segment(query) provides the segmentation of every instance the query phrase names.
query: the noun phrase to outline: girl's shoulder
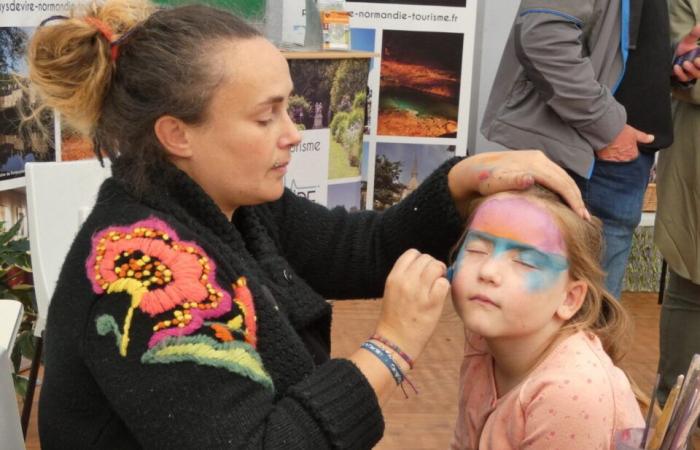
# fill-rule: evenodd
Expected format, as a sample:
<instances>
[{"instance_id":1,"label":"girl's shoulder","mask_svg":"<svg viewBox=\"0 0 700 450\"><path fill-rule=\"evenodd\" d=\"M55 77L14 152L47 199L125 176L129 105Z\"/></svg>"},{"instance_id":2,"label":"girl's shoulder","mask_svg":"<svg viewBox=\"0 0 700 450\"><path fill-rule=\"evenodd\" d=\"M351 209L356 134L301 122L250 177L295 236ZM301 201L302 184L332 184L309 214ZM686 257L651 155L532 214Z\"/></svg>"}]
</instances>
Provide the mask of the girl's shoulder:
<instances>
[{"instance_id":1,"label":"girl's shoulder","mask_svg":"<svg viewBox=\"0 0 700 450\"><path fill-rule=\"evenodd\" d=\"M603 409L607 406L611 407L620 402L627 404L634 397L628 380L624 372L616 366L605 352L599 339L594 333L578 331L559 343L538 367L530 375L522 385L520 395L521 402L526 404L536 401L543 397L550 401L577 404L597 405Z\"/></svg>"}]
</instances>

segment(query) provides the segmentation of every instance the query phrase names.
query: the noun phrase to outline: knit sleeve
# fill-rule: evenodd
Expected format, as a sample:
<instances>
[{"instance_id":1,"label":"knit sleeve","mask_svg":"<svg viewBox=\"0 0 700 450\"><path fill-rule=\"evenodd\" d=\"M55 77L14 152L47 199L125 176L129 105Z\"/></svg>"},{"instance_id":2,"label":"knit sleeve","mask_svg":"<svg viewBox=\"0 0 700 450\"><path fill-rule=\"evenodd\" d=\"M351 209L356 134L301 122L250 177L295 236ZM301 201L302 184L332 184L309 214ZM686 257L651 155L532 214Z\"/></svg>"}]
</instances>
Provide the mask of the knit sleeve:
<instances>
[{"instance_id":1,"label":"knit sleeve","mask_svg":"<svg viewBox=\"0 0 700 450\"><path fill-rule=\"evenodd\" d=\"M376 297L382 294L385 278L396 260L406 249L415 248L444 261L448 258L450 250L462 233L463 223L447 187L447 173L461 159L453 158L445 163L429 176L413 193L397 204L383 212L368 211L349 213L342 208L330 210L286 191L283 198L271 207L274 227L277 231L284 255L297 273L318 292L327 298L363 298Z\"/></svg>"},{"instance_id":2,"label":"knit sleeve","mask_svg":"<svg viewBox=\"0 0 700 450\"><path fill-rule=\"evenodd\" d=\"M143 448L369 448L380 439L383 429L381 412L372 388L357 367L348 360L332 360L318 367L299 383L279 393L259 352L255 302L243 276L229 286L224 285L216 263L197 243L180 239L174 230L156 217L128 225L108 227L94 234L85 269L95 296L87 321L82 346L84 359L102 393L119 418Z\"/></svg>"}]
</instances>

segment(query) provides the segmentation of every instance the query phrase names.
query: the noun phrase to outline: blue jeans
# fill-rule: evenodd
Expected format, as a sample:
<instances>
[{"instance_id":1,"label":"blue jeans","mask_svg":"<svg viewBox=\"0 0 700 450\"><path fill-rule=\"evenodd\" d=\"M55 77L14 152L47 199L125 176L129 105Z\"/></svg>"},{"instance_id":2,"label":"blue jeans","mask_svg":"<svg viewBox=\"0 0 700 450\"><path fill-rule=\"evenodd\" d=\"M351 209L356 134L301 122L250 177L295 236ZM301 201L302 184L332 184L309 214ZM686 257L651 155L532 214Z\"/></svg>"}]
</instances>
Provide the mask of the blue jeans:
<instances>
[{"instance_id":1,"label":"blue jeans","mask_svg":"<svg viewBox=\"0 0 700 450\"><path fill-rule=\"evenodd\" d=\"M641 211L645 192L654 158L654 154L640 153L639 157L633 161L621 163L596 160L591 178L587 180L574 174L572 174L581 191L585 202L591 213L602 220L605 243L605 250L601 263L606 273L606 287L616 298L620 298L625 271L630 252L633 234L641 219Z\"/></svg>"}]
</instances>

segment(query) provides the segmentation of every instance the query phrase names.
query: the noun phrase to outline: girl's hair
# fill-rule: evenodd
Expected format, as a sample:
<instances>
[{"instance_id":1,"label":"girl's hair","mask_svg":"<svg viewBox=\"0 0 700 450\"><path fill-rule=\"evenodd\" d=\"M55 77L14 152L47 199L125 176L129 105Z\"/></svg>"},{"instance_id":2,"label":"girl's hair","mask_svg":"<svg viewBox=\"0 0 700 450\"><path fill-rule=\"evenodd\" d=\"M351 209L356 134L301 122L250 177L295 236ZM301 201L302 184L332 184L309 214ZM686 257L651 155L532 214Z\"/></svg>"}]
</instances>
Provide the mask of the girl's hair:
<instances>
[{"instance_id":1,"label":"girl's hair","mask_svg":"<svg viewBox=\"0 0 700 450\"><path fill-rule=\"evenodd\" d=\"M69 126L93 140L96 154L124 160L129 169L125 175L139 193L148 187L147 168L165 159L165 153L154 132L154 123L162 115L171 115L192 125L206 121L206 110L216 89L225 77L223 60L218 59L221 44L260 37L260 33L244 21L227 12L200 5L158 10L146 0L108 0L74 12L71 18L54 21L37 29L28 48L29 79L45 107L56 108ZM96 24L105 24L114 35L111 44ZM111 55L114 41L119 43L116 61Z\"/></svg>"},{"instance_id":2,"label":"girl's hair","mask_svg":"<svg viewBox=\"0 0 700 450\"><path fill-rule=\"evenodd\" d=\"M631 328L631 321L627 312L622 306L604 287L605 274L600 265L600 260L604 247L601 221L595 217L590 221L583 220L554 193L540 186L535 186L527 190L511 192L514 194L533 199L544 206L558 223L566 247L569 266L568 271L571 279L585 281L588 288L585 298L578 312L562 327L561 332L569 330L588 330L594 332L600 339L605 350L616 365L621 360L625 353L629 344ZM470 207L470 216L468 223L472 220L477 209L489 196L473 201ZM453 251L455 255L461 246L461 242Z\"/></svg>"}]
</instances>

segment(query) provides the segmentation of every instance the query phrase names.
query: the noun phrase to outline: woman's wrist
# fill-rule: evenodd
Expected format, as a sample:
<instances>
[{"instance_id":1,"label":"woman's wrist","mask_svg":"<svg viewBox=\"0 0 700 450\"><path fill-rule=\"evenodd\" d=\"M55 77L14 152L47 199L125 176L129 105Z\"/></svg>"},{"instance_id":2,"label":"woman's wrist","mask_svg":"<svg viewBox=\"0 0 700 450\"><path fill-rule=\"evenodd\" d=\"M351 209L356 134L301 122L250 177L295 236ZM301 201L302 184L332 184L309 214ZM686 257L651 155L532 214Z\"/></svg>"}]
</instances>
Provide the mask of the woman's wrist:
<instances>
[{"instance_id":1,"label":"woman's wrist","mask_svg":"<svg viewBox=\"0 0 700 450\"><path fill-rule=\"evenodd\" d=\"M388 353L391 357L400 367L401 371L407 372L413 369L415 361L409 354L404 351L395 343L377 332L368 338L373 344L381 348Z\"/></svg>"},{"instance_id":2,"label":"woman's wrist","mask_svg":"<svg viewBox=\"0 0 700 450\"><path fill-rule=\"evenodd\" d=\"M406 359L405 354L400 349L396 351L392 343L387 344L385 339L377 340L373 338L377 335L370 339L364 342L360 347L378 359L395 381L396 386L400 386L405 397L410 398L404 385L405 382L417 395L418 391L407 375L408 371L412 368L413 364L410 358Z\"/></svg>"}]
</instances>

